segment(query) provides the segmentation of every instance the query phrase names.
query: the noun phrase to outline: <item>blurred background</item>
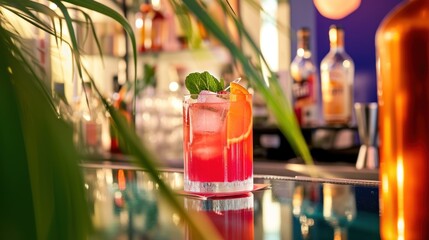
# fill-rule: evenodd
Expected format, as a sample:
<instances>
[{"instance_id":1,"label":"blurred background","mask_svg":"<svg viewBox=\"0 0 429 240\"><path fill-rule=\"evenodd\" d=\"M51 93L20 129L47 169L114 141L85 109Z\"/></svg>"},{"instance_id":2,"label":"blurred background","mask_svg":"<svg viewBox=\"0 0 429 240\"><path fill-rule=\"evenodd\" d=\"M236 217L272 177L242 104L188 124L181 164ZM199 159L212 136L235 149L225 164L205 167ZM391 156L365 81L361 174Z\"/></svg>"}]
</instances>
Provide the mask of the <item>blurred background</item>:
<instances>
[{"instance_id":1,"label":"blurred background","mask_svg":"<svg viewBox=\"0 0 429 240\"><path fill-rule=\"evenodd\" d=\"M88 27L77 25L77 33L87 71L85 82L92 78L98 89L120 109L129 121L134 124L141 139L157 152L166 163L179 167L182 162L182 95L187 92L184 86L184 80L188 73L198 71L208 71L219 78L224 78L228 83L241 75L241 70L234 63L227 50L185 9L175 8L174 1L160 0L102 0L103 3L115 9L129 20L137 39L137 69L132 69L134 59L131 53L129 40L121 27L116 25L113 20L91 13L103 55L100 59L97 43L90 35ZM269 0L249 1L229 0L233 9L242 20L261 49L272 69L279 77L283 90L293 104L292 87L293 83L290 72L290 64L297 54L298 39L296 33L302 27L309 28L311 57L316 71L317 107L317 122L310 126L301 126L316 162L340 162L355 163L360 144L354 115L347 124L335 125L326 124L323 118L320 84L320 65L330 48L328 33L330 25L342 26L344 33L344 48L354 62L355 71L353 77L353 102L377 102L376 90L375 33L381 21L392 8L398 4L400 0L357 1L356 9L347 15L334 19L322 15L312 0ZM41 33L36 32L36 37L29 37L29 43L36 44L41 62L46 71L46 82L70 104L71 108L66 110L82 132L82 120L86 111L82 106L82 85L75 70L65 66L72 61L70 52L65 45L52 44L54 40ZM268 112L261 97L254 91L254 146L255 160L270 161L295 161L295 155L278 129L273 118ZM115 138L115 131L109 124L109 116L102 112L96 125L97 140L89 141L87 134L77 133L75 142L93 145L101 149L87 149L87 153L97 159L126 159L119 139ZM223 11L210 1L204 1L210 14L218 19L233 41L239 45L253 63L259 60L250 53L248 43L243 41L225 17ZM101 104L94 102L94 110ZM50 8L55 10L56 6L51 3ZM134 70L138 73L134 82ZM248 87L252 92L252 87L249 83ZM254 4L262 7L263 11Z\"/></svg>"}]
</instances>

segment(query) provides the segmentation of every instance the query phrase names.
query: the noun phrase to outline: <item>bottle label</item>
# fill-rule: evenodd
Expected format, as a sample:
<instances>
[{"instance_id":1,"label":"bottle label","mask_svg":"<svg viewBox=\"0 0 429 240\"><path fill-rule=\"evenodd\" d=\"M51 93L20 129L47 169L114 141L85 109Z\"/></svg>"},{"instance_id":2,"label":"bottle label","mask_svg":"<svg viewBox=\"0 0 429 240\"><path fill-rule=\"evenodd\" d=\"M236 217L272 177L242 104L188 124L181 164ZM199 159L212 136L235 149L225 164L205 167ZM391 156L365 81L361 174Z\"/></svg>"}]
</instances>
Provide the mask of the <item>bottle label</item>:
<instances>
[{"instance_id":1,"label":"bottle label","mask_svg":"<svg viewBox=\"0 0 429 240\"><path fill-rule=\"evenodd\" d=\"M292 88L292 93L294 97L295 101L302 99L311 97L313 95L314 75L309 75L307 79L303 79L300 81L298 81L294 79L294 82Z\"/></svg>"},{"instance_id":2,"label":"bottle label","mask_svg":"<svg viewBox=\"0 0 429 240\"><path fill-rule=\"evenodd\" d=\"M329 121L334 120L343 121L341 120L347 121L349 117L351 112L350 105L350 101L351 93L349 90L347 82L346 73L342 71L338 71L333 70L328 74L322 74L322 86L323 104L323 108L325 120Z\"/></svg>"},{"instance_id":3,"label":"bottle label","mask_svg":"<svg viewBox=\"0 0 429 240\"><path fill-rule=\"evenodd\" d=\"M317 110L316 106L315 75L311 74L306 78L300 81L294 80L292 88L292 93L294 101L294 109L300 125L306 125L315 124L317 117L316 110Z\"/></svg>"}]
</instances>

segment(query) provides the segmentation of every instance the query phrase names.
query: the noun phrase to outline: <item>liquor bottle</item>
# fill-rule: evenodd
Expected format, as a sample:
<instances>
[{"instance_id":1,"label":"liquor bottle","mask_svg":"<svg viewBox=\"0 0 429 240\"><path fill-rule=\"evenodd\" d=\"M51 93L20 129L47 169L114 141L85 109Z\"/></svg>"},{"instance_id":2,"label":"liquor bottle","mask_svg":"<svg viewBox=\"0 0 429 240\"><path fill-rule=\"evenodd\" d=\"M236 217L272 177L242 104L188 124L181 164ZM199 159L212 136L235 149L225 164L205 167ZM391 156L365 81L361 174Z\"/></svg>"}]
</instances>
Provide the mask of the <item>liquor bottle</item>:
<instances>
[{"instance_id":1,"label":"liquor bottle","mask_svg":"<svg viewBox=\"0 0 429 240\"><path fill-rule=\"evenodd\" d=\"M344 46L344 32L342 28L332 25L329 30L330 50L328 54L324 58L321 63L320 69L321 73L322 102L323 104L323 115L324 119L327 124L349 124L352 116L353 95L354 73L354 63L350 56L346 52Z\"/></svg>"},{"instance_id":2,"label":"liquor bottle","mask_svg":"<svg viewBox=\"0 0 429 240\"><path fill-rule=\"evenodd\" d=\"M165 18L163 14L160 10L160 6L154 4L150 1L146 1L140 6L140 10L142 21L142 25L140 31L140 43L139 50L140 52L151 51L162 51L165 39L166 22Z\"/></svg>"},{"instance_id":3,"label":"liquor bottle","mask_svg":"<svg viewBox=\"0 0 429 240\"><path fill-rule=\"evenodd\" d=\"M119 144L119 134L117 129L111 117L112 116L109 116L109 120L110 140L110 152L113 153L121 153L121 150ZM116 74L113 78L113 92L111 100L115 108L118 108L119 105L122 100L119 94L119 92L121 87L119 83L118 82L118 77Z\"/></svg>"},{"instance_id":4,"label":"liquor bottle","mask_svg":"<svg viewBox=\"0 0 429 240\"><path fill-rule=\"evenodd\" d=\"M136 20L135 24L137 29L136 37L137 35L137 46L138 52L145 52L147 49L146 45L150 43L146 43L146 39L149 35L149 31L146 30L145 23L146 14L150 11L150 6L146 1L139 6L139 12L138 10L135 16Z\"/></svg>"},{"instance_id":5,"label":"liquor bottle","mask_svg":"<svg viewBox=\"0 0 429 240\"><path fill-rule=\"evenodd\" d=\"M315 125L317 122L317 90L316 69L311 58L310 43L310 32L308 28L300 28L297 33L298 42L297 53L290 66L291 76L293 81L292 86L293 106L298 120L301 126Z\"/></svg>"},{"instance_id":6,"label":"liquor bottle","mask_svg":"<svg viewBox=\"0 0 429 240\"><path fill-rule=\"evenodd\" d=\"M113 76L113 90L114 92L111 99L113 105L118 111L126 120L131 125L131 115L128 111L126 102L125 102L123 94L120 93L122 87L123 86L119 84L117 76ZM109 114L109 119L110 141L110 153L120 153L125 154L127 150L126 147L125 141L121 138L118 130L110 115Z\"/></svg>"},{"instance_id":7,"label":"liquor bottle","mask_svg":"<svg viewBox=\"0 0 429 240\"><path fill-rule=\"evenodd\" d=\"M84 154L93 155L98 155L104 152L102 135L103 137L103 129L107 119L105 113L104 107L93 91L91 82L85 82L84 84L82 93L77 106L76 116L77 144L78 149Z\"/></svg>"},{"instance_id":8,"label":"liquor bottle","mask_svg":"<svg viewBox=\"0 0 429 240\"><path fill-rule=\"evenodd\" d=\"M380 153L380 194L381 226L380 230L382 239L429 239L429 190L428 186L429 166L429 60L429 0L410 0L402 3L384 18L376 33L376 39L378 86Z\"/></svg>"}]
</instances>

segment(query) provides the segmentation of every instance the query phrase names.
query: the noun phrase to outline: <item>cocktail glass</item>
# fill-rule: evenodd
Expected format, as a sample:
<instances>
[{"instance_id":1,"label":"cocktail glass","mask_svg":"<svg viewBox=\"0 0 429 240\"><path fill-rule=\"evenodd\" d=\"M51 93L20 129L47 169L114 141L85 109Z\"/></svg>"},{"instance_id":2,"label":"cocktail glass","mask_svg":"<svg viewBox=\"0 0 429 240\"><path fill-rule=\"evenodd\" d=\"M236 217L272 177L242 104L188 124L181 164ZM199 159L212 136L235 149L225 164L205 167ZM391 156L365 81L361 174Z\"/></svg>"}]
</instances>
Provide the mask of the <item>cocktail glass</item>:
<instances>
[{"instance_id":1,"label":"cocktail glass","mask_svg":"<svg viewBox=\"0 0 429 240\"><path fill-rule=\"evenodd\" d=\"M252 95L240 93L224 93L220 94L207 92L196 95L186 95L184 99L183 106L184 146L184 190L188 192L205 193L225 193L245 191L251 191L253 188L253 158L252 119Z\"/></svg>"}]
</instances>

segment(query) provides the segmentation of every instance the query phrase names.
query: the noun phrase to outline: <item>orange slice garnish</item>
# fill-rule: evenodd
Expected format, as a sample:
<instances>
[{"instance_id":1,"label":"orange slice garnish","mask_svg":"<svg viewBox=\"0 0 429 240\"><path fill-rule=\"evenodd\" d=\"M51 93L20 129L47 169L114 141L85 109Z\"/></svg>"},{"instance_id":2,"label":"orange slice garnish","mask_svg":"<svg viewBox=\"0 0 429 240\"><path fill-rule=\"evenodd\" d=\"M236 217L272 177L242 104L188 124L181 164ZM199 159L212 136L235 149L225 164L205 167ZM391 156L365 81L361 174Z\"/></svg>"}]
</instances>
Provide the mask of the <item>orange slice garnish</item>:
<instances>
[{"instance_id":1,"label":"orange slice garnish","mask_svg":"<svg viewBox=\"0 0 429 240\"><path fill-rule=\"evenodd\" d=\"M252 111L252 105L251 98L248 91L244 87L237 83L232 82L230 85L230 108L228 112L227 127L227 136L229 144L238 142L248 137L252 131L252 122L253 118Z\"/></svg>"}]
</instances>

